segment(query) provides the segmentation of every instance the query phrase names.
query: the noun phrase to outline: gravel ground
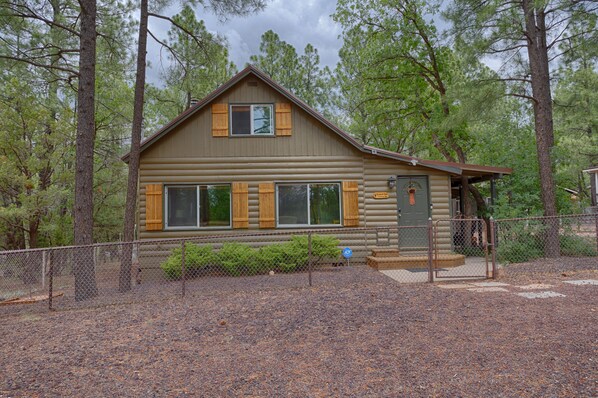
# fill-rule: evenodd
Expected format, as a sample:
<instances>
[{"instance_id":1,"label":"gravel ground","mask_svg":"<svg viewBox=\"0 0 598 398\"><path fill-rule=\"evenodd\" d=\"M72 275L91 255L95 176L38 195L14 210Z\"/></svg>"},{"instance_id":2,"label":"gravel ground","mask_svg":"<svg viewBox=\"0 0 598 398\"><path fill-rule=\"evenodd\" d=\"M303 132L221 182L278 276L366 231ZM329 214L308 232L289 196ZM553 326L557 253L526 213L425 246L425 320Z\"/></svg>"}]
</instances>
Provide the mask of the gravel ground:
<instances>
[{"instance_id":1,"label":"gravel ground","mask_svg":"<svg viewBox=\"0 0 598 398\"><path fill-rule=\"evenodd\" d=\"M291 284L283 289L229 289L215 295L191 288L184 301L169 294L161 301L42 313L17 313L0 316L0 397L97 397L116 396L139 397L318 397L341 396L370 397L586 397L598 396L598 296L596 286L573 286L561 282L581 276L598 278L596 269L564 269L540 276L530 273L530 281L549 281L565 297L531 300L509 293L482 293L453 289L442 289L430 284L400 284L365 266L318 274L313 288ZM502 281L517 283L505 272Z\"/></svg>"}]
</instances>

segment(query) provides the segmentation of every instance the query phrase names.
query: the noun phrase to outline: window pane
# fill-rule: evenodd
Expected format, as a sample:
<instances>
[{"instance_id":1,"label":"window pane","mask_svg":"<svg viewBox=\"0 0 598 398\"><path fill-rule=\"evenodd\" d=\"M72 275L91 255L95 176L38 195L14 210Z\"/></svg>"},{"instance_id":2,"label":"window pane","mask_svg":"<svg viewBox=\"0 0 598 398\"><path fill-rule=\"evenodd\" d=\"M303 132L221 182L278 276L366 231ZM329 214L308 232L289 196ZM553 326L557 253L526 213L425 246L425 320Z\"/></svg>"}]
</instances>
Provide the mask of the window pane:
<instances>
[{"instance_id":1,"label":"window pane","mask_svg":"<svg viewBox=\"0 0 598 398\"><path fill-rule=\"evenodd\" d=\"M251 134L250 119L250 115L251 113L249 104L248 106L231 106L231 116L232 124L231 135L247 135Z\"/></svg>"},{"instance_id":2,"label":"window pane","mask_svg":"<svg viewBox=\"0 0 598 398\"><path fill-rule=\"evenodd\" d=\"M168 196L168 227L190 226L195 227L197 226L197 192L196 187L167 187Z\"/></svg>"},{"instance_id":3,"label":"window pane","mask_svg":"<svg viewBox=\"0 0 598 398\"><path fill-rule=\"evenodd\" d=\"M324 224L322 225L340 224L340 201L339 184L310 184L310 223L313 225Z\"/></svg>"},{"instance_id":4,"label":"window pane","mask_svg":"<svg viewBox=\"0 0 598 398\"><path fill-rule=\"evenodd\" d=\"M307 224L307 185L280 185L278 188L278 213L279 219L278 221L280 225L288 225Z\"/></svg>"},{"instance_id":5,"label":"window pane","mask_svg":"<svg viewBox=\"0 0 598 398\"><path fill-rule=\"evenodd\" d=\"M254 134L272 134L272 106L253 106L253 122Z\"/></svg>"},{"instance_id":6,"label":"window pane","mask_svg":"<svg viewBox=\"0 0 598 398\"><path fill-rule=\"evenodd\" d=\"M203 227L226 227L230 226L230 186L218 185L220 186L200 186L200 225Z\"/></svg>"}]
</instances>

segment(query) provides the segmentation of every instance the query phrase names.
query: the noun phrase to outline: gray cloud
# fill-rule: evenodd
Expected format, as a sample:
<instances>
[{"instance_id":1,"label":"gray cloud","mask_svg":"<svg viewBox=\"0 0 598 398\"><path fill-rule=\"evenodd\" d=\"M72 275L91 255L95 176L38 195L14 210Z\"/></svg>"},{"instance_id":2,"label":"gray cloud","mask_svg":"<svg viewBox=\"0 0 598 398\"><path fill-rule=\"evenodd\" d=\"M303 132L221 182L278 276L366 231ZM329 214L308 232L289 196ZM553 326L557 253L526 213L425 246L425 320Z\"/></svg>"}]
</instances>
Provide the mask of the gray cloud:
<instances>
[{"instance_id":1,"label":"gray cloud","mask_svg":"<svg viewBox=\"0 0 598 398\"><path fill-rule=\"evenodd\" d=\"M306 44L311 43L319 52L322 65L334 67L338 61L338 51L342 44L338 37L341 31L339 26L329 17L335 10L336 2L328 0L285 1L281 0L274 0L269 3L264 11L247 17L239 17L231 18L225 22L219 21L217 17L201 9L196 11L197 19L203 19L209 31L225 36L229 43L231 58L240 70L249 60L249 56L259 52L260 37L266 31L271 29L279 35L281 39L293 45L301 55ZM166 51L160 51L160 46L150 38L148 49L148 58L151 64L148 74L148 81L154 84L160 84L160 73L161 65L167 65ZM164 38L169 28L168 22L151 19L150 24L150 29L158 38ZM164 13L168 15L174 15L179 11L178 7L171 7Z\"/></svg>"}]
</instances>

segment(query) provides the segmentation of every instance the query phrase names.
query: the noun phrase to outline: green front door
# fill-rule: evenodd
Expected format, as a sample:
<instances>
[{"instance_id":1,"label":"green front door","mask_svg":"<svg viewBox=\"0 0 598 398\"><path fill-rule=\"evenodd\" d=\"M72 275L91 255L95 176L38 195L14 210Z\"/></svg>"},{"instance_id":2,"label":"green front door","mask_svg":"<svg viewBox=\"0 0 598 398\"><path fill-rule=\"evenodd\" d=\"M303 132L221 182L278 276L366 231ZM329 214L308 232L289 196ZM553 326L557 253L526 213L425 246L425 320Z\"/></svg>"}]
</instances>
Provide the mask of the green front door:
<instances>
[{"instance_id":1,"label":"green front door","mask_svg":"<svg viewBox=\"0 0 598 398\"><path fill-rule=\"evenodd\" d=\"M427 176L420 176L408 177L398 176L397 181L397 190L399 237L399 249L425 250L428 246L428 237L427 226L430 215L430 205L428 184L428 180Z\"/></svg>"}]
</instances>

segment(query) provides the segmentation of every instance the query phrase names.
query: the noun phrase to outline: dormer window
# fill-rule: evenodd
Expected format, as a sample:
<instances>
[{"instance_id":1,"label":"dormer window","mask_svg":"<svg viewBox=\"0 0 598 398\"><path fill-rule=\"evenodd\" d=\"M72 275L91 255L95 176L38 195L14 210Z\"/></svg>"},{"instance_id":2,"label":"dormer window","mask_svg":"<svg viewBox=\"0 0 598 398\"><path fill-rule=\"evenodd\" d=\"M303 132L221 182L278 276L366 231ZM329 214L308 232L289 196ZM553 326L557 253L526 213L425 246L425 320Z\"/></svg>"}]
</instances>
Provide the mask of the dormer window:
<instances>
[{"instance_id":1,"label":"dormer window","mask_svg":"<svg viewBox=\"0 0 598 398\"><path fill-rule=\"evenodd\" d=\"M255 105L230 105L231 125L231 135L234 136L261 135L274 135L273 122L273 106L266 104L259 104Z\"/></svg>"}]
</instances>

